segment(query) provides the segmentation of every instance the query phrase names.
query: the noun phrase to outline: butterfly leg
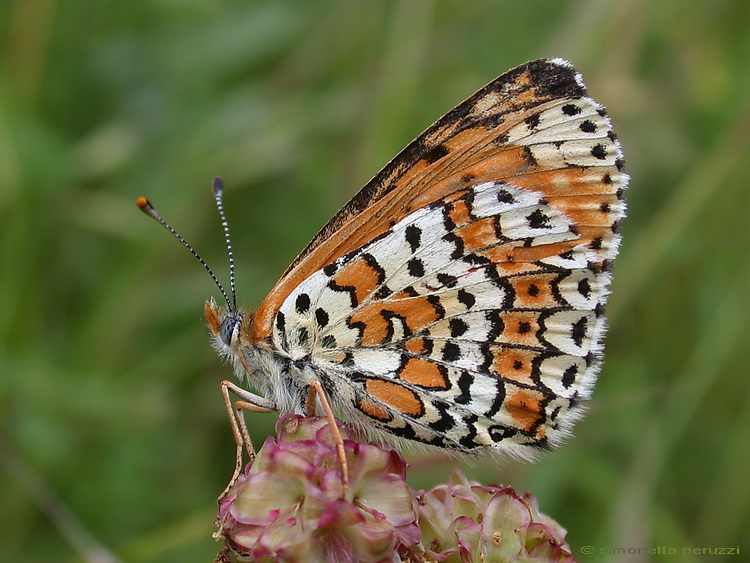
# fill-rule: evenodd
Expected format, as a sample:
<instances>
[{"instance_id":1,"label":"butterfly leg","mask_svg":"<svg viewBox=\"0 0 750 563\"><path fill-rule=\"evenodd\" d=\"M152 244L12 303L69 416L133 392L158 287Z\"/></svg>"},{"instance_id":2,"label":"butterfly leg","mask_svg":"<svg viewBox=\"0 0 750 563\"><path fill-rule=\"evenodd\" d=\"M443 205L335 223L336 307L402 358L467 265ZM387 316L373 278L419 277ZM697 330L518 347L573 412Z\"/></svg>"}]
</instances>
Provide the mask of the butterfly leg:
<instances>
[{"instance_id":1,"label":"butterfly leg","mask_svg":"<svg viewBox=\"0 0 750 563\"><path fill-rule=\"evenodd\" d=\"M336 446L342 469L342 485L343 493L346 493L349 482L349 477L348 466L343 441L334 415L322 386L319 381L315 381L310 384L306 406L307 416L315 416L316 412L316 397L320 401L333 434L334 441Z\"/></svg>"},{"instance_id":2,"label":"butterfly leg","mask_svg":"<svg viewBox=\"0 0 750 563\"><path fill-rule=\"evenodd\" d=\"M236 446L236 463L234 473L229 483L219 497L219 500L223 499L235 484L242 470L243 464L243 448L248 454L251 464L255 457L255 450L249 435L244 417L243 411L266 413L275 411L271 402L264 398L253 394L226 380L221 383L222 395L230 422ZM232 402L230 392L244 400Z\"/></svg>"}]
</instances>

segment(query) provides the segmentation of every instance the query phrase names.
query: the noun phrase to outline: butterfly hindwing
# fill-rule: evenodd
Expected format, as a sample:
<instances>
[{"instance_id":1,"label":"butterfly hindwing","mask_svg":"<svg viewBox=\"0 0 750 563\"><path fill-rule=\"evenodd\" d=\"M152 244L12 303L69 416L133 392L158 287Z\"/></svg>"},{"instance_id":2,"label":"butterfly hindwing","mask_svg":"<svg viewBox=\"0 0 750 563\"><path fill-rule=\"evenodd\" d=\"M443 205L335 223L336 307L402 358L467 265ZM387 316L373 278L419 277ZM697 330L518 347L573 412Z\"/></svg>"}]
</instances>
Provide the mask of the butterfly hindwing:
<instances>
[{"instance_id":1,"label":"butterfly hindwing","mask_svg":"<svg viewBox=\"0 0 750 563\"><path fill-rule=\"evenodd\" d=\"M354 419L368 419L362 425L431 445L467 451L503 443L504 449L555 442L568 430L568 423L556 424L561 414L571 414L590 390L595 361L595 348L603 321L594 310L603 301L606 276L593 262L597 257L576 239L570 220L537 194L500 182L487 182L457 192L407 216L374 241L341 258L304 281L291 293L279 311L284 320L273 332L274 345L292 358L306 358L318 370L334 379L336 389L347 389L342 397L332 396L330 401ZM536 261L513 260L515 250L556 249L567 243L565 255L538 253ZM588 286L574 281L588 279Z\"/></svg>"}]
</instances>

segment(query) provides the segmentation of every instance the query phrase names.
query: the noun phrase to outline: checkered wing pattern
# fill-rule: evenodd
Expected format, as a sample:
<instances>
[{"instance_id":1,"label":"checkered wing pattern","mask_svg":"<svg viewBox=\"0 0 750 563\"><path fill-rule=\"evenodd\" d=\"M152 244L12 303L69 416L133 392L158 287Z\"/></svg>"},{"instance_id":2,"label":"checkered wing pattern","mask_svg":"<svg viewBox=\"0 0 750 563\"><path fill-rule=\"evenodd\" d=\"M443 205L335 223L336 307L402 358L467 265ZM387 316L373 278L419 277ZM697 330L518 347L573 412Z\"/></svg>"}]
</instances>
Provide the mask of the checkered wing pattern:
<instances>
[{"instance_id":1,"label":"checkered wing pattern","mask_svg":"<svg viewBox=\"0 0 750 563\"><path fill-rule=\"evenodd\" d=\"M462 451L493 449L529 456L533 447L555 444L569 432L593 386L599 364L610 263L617 251L616 225L625 213L621 195L626 183L619 146L602 106L587 97L579 76L566 62L537 61L501 77L443 118L415 142L422 152L408 148L340 212L296 261L299 266L322 254L331 259L291 288L271 317L270 336L274 347L293 361L304 360L314 367L334 405L365 426L415 441ZM381 208L370 225L362 218L373 206ZM353 221L360 228L355 235L346 226ZM296 276L294 264L286 276Z\"/></svg>"},{"instance_id":2,"label":"checkered wing pattern","mask_svg":"<svg viewBox=\"0 0 750 563\"><path fill-rule=\"evenodd\" d=\"M618 247L617 225L625 211L621 196L627 182L619 146L603 107L587 96L579 74L564 60L542 60L524 64L493 81L433 125L405 149L332 219L293 263L254 316L250 339L258 345L269 344L278 354L311 370L323 385L333 405L363 427L381 430L382 434L465 452L506 451L529 458L536 448L555 444L570 431L593 387L599 364L610 266Z\"/></svg>"}]
</instances>

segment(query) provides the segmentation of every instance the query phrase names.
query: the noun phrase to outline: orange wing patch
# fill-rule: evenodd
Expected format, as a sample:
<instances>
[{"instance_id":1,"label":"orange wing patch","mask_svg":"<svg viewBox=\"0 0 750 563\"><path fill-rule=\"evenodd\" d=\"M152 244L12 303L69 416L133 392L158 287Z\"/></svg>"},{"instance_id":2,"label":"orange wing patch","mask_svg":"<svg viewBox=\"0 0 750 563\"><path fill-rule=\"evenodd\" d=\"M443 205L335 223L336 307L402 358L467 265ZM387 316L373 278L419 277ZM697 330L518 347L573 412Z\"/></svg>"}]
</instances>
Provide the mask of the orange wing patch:
<instances>
[{"instance_id":1,"label":"orange wing patch","mask_svg":"<svg viewBox=\"0 0 750 563\"><path fill-rule=\"evenodd\" d=\"M532 247L526 247L518 246L512 249L505 258L505 262L498 266L508 273L529 273L542 269L534 262L559 255L572 249L574 245L567 242L562 242ZM576 242L580 245L580 239Z\"/></svg>"},{"instance_id":2,"label":"orange wing patch","mask_svg":"<svg viewBox=\"0 0 750 563\"><path fill-rule=\"evenodd\" d=\"M406 341L404 346L407 351L413 354L418 355L423 355L428 353L430 349L424 339L420 338L411 338Z\"/></svg>"},{"instance_id":3,"label":"orange wing patch","mask_svg":"<svg viewBox=\"0 0 750 563\"><path fill-rule=\"evenodd\" d=\"M390 422L393 417L383 408L367 398L361 398L358 403L358 408L364 413L372 418L385 422Z\"/></svg>"},{"instance_id":4,"label":"orange wing patch","mask_svg":"<svg viewBox=\"0 0 750 563\"><path fill-rule=\"evenodd\" d=\"M507 409L516 426L526 432L530 432L542 424L545 418L545 398L541 393L533 390L519 389L507 397L504 405Z\"/></svg>"},{"instance_id":5,"label":"orange wing patch","mask_svg":"<svg viewBox=\"0 0 750 563\"><path fill-rule=\"evenodd\" d=\"M461 239L463 243L465 251L471 252L501 243L497 236L494 216L488 218L478 220L456 229L452 232Z\"/></svg>"},{"instance_id":6,"label":"orange wing patch","mask_svg":"<svg viewBox=\"0 0 750 563\"><path fill-rule=\"evenodd\" d=\"M358 326L362 328L361 341L362 346L376 346L385 342L393 335L394 323L404 323L409 332L413 333L440 318L438 311L429 301L429 297L417 297L385 303L377 302L364 305L359 308L352 314L349 322L350 326Z\"/></svg>"},{"instance_id":7,"label":"orange wing patch","mask_svg":"<svg viewBox=\"0 0 750 563\"><path fill-rule=\"evenodd\" d=\"M532 311L508 311L500 314L503 325L503 330L496 342L511 343L518 345L534 347L542 347L537 335L541 332L541 327L539 321L539 313Z\"/></svg>"},{"instance_id":8,"label":"orange wing patch","mask_svg":"<svg viewBox=\"0 0 750 563\"><path fill-rule=\"evenodd\" d=\"M532 275L509 278L508 280L514 292L515 298L513 303L513 307L518 308L533 308L531 309L554 308L560 304L554 294L553 290L552 283L560 277L558 273L533 274Z\"/></svg>"},{"instance_id":9,"label":"orange wing patch","mask_svg":"<svg viewBox=\"0 0 750 563\"><path fill-rule=\"evenodd\" d=\"M446 371L436 364L423 358L410 358L407 362L396 374L400 379L426 389L443 390L449 388L449 383Z\"/></svg>"},{"instance_id":10,"label":"orange wing patch","mask_svg":"<svg viewBox=\"0 0 750 563\"><path fill-rule=\"evenodd\" d=\"M528 385L537 385L532 379L533 365L534 360L538 357L539 353L532 350L517 348L512 348L503 346L499 346L492 349L493 362L489 369L499 377Z\"/></svg>"},{"instance_id":11,"label":"orange wing patch","mask_svg":"<svg viewBox=\"0 0 750 563\"><path fill-rule=\"evenodd\" d=\"M360 256L343 268L333 276L332 280L338 287L347 288L353 291L357 302L360 303L375 290L382 280L382 272L375 264L369 263L365 257Z\"/></svg>"},{"instance_id":12,"label":"orange wing patch","mask_svg":"<svg viewBox=\"0 0 750 563\"><path fill-rule=\"evenodd\" d=\"M375 399L410 417L418 418L424 414L424 405L418 396L412 391L397 383L376 379L367 379L365 386L367 393Z\"/></svg>"},{"instance_id":13,"label":"orange wing patch","mask_svg":"<svg viewBox=\"0 0 750 563\"><path fill-rule=\"evenodd\" d=\"M448 203L453 203L450 207L448 216L455 225L464 225L470 223L471 221L470 211L466 202L461 200ZM462 195L467 192L458 192Z\"/></svg>"}]
</instances>

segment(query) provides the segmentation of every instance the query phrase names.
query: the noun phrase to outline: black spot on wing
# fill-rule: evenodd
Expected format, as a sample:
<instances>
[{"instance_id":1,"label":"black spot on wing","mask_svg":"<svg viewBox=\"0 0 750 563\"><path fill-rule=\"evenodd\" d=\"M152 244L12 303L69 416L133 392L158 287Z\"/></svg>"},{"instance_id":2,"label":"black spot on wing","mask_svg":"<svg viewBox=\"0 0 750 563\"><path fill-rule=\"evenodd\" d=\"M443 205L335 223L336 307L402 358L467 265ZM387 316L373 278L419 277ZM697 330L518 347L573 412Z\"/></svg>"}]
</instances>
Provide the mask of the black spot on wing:
<instances>
[{"instance_id":1,"label":"black spot on wing","mask_svg":"<svg viewBox=\"0 0 750 563\"><path fill-rule=\"evenodd\" d=\"M280 311L278 311L275 320L276 329L280 335L281 340L280 344L283 349L288 349L288 342L287 335L285 329L286 328L285 315Z\"/></svg>"},{"instance_id":2,"label":"black spot on wing","mask_svg":"<svg viewBox=\"0 0 750 563\"><path fill-rule=\"evenodd\" d=\"M457 295L458 299L467 309L467 310L472 308L476 302L475 296L463 288L458 291Z\"/></svg>"},{"instance_id":3,"label":"black spot on wing","mask_svg":"<svg viewBox=\"0 0 750 563\"><path fill-rule=\"evenodd\" d=\"M377 300L381 300L385 299L393 293L393 292L387 285L383 284L378 289L373 295L373 298Z\"/></svg>"},{"instance_id":4,"label":"black spot on wing","mask_svg":"<svg viewBox=\"0 0 750 563\"><path fill-rule=\"evenodd\" d=\"M487 340L491 342L496 340L501 336L505 329L505 324L502 317L501 311L496 309L485 311L485 318L490 324L490 329L487 335Z\"/></svg>"},{"instance_id":5,"label":"black spot on wing","mask_svg":"<svg viewBox=\"0 0 750 563\"><path fill-rule=\"evenodd\" d=\"M409 244L412 252L416 252L420 245L422 230L415 225L408 225L405 230L405 239Z\"/></svg>"},{"instance_id":6,"label":"black spot on wing","mask_svg":"<svg viewBox=\"0 0 750 563\"><path fill-rule=\"evenodd\" d=\"M442 360L448 362L453 362L461 358L462 354L460 347L456 343L448 341L445 344L442 351Z\"/></svg>"},{"instance_id":7,"label":"black spot on wing","mask_svg":"<svg viewBox=\"0 0 750 563\"><path fill-rule=\"evenodd\" d=\"M596 144L591 150L591 155L600 160L606 159L607 153L606 146L602 144Z\"/></svg>"},{"instance_id":8,"label":"black spot on wing","mask_svg":"<svg viewBox=\"0 0 750 563\"><path fill-rule=\"evenodd\" d=\"M309 295L305 293L300 293L295 302L295 306L296 310L300 315L308 311L311 303Z\"/></svg>"},{"instance_id":9,"label":"black spot on wing","mask_svg":"<svg viewBox=\"0 0 750 563\"><path fill-rule=\"evenodd\" d=\"M411 336L414 332L410 329L405 317L390 310L385 309L381 311L381 316L387 321L386 336L383 342L392 342L395 332L395 323L398 322L405 337Z\"/></svg>"},{"instance_id":10,"label":"black spot on wing","mask_svg":"<svg viewBox=\"0 0 750 563\"><path fill-rule=\"evenodd\" d=\"M585 120L579 126L580 130L586 133L592 133L596 132L597 128L595 124L595 123L590 120Z\"/></svg>"},{"instance_id":11,"label":"black spot on wing","mask_svg":"<svg viewBox=\"0 0 750 563\"><path fill-rule=\"evenodd\" d=\"M500 146L504 145L508 143L510 137L508 133L509 132L503 132L498 135L494 140L494 144Z\"/></svg>"},{"instance_id":12,"label":"black spot on wing","mask_svg":"<svg viewBox=\"0 0 750 563\"><path fill-rule=\"evenodd\" d=\"M588 318L584 316L577 321L573 324L571 332L571 336L576 345L580 347L585 339L588 322Z\"/></svg>"},{"instance_id":13,"label":"black spot on wing","mask_svg":"<svg viewBox=\"0 0 750 563\"><path fill-rule=\"evenodd\" d=\"M441 159L449 154L449 150L443 145L436 145L425 150L421 158L431 164Z\"/></svg>"},{"instance_id":14,"label":"black spot on wing","mask_svg":"<svg viewBox=\"0 0 750 563\"><path fill-rule=\"evenodd\" d=\"M567 368L564 372L562 377L562 381L563 387L568 388L575 382L576 376L578 371L578 367L574 364Z\"/></svg>"},{"instance_id":15,"label":"black spot on wing","mask_svg":"<svg viewBox=\"0 0 750 563\"><path fill-rule=\"evenodd\" d=\"M388 431L392 433L397 436L410 440L422 442L425 441L418 438L415 431L411 425L407 424L402 427L388 427Z\"/></svg>"},{"instance_id":16,"label":"black spot on wing","mask_svg":"<svg viewBox=\"0 0 750 563\"><path fill-rule=\"evenodd\" d=\"M494 418L502 408L505 400L506 394L505 386L502 380L498 378L495 380L494 399L492 405L484 414L484 416L490 419ZM489 353L490 358L493 356Z\"/></svg>"},{"instance_id":17,"label":"black spot on wing","mask_svg":"<svg viewBox=\"0 0 750 563\"><path fill-rule=\"evenodd\" d=\"M493 425L488 428L488 433L493 441L497 443L501 442L506 439L512 438L517 433L516 429L508 426L500 425Z\"/></svg>"},{"instance_id":18,"label":"black spot on wing","mask_svg":"<svg viewBox=\"0 0 750 563\"><path fill-rule=\"evenodd\" d=\"M452 232L449 232L442 237L446 242L452 243L455 247L450 256L451 259L454 260L460 259L465 253L465 251L463 239Z\"/></svg>"},{"instance_id":19,"label":"black spot on wing","mask_svg":"<svg viewBox=\"0 0 750 563\"><path fill-rule=\"evenodd\" d=\"M458 278L452 275L443 273L437 273L437 280L445 287L450 288L455 287L458 281Z\"/></svg>"},{"instance_id":20,"label":"black spot on wing","mask_svg":"<svg viewBox=\"0 0 750 563\"><path fill-rule=\"evenodd\" d=\"M453 209L453 205L451 204L449 205L439 205L442 209L443 215L443 226L445 230L449 233L455 229L456 225L452 219L450 213Z\"/></svg>"},{"instance_id":21,"label":"black spot on wing","mask_svg":"<svg viewBox=\"0 0 750 563\"><path fill-rule=\"evenodd\" d=\"M412 286L407 286L401 290L401 294L402 293L409 296L410 297L415 297L419 296L419 292Z\"/></svg>"},{"instance_id":22,"label":"black spot on wing","mask_svg":"<svg viewBox=\"0 0 750 563\"><path fill-rule=\"evenodd\" d=\"M384 282L386 277L386 273L384 269L373 255L368 253L362 253L362 259L375 271L377 278L377 284L379 285Z\"/></svg>"},{"instance_id":23,"label":"black spot on wing","mask_svg":"<svg viewBox=\"0 0 750 563\"><path fill-rule=\"evenodd\" d=\"M576 71L571 66L547 60L537 60L526 64L528 71L532 78L532 83L536 94L545 97L568 98L580 98L586 94L585 88L579 83Z\"/></svg>"},{"instance_id":24,"label":"black spot on wing","mask_svg":"<svg viewBox=\"0 0 750 563\"><path fill-rule=\"evenodd\" d=\"M332 278L327 285L331 290L338 292L345 292L349 294L350 302L352 308L356 308L359 304L357 297L356 290L355 286L343 285L338 285Z\"/></svg>"},{"instance_id":25,"label":"black spot on wing","mask_svg":"<svg viewBox=\"0 0 750 563\"><path fill-rule=\"evenodd\" d=\"M529 214L526 218L530 227L534 229L551 228L550 219L541 209L537 209Z\"/></svg>"},{"instance_id":26,"label":"black spot on wing","mask_svg":"<svg viewBox=\"0 0 750 563\"><path fill-rule=\"evenodd\" d=\"M583 297L588 298L591 293L591 286L588 278L582 278L579 282L577 287L578 291Z\"/></svg>"},{"instance_id":27,"label":"black spot on wing","mask_svg":"<svg viewBox=\"0 0 750 563\"><path fill-rule=\"evenodd\" d=\"M459 337L463 335L467 332L469 328L465 321L457 317L455 317L449 320L449 326L451 333L452 338Z\"/></svg>"},{"instance_id":28,"label":"black spot on wing","mask_svg":"<svg viewBox=\"0 0 750 563\"><path fill-rule=\"evenodd\" d=\"M328 324L329 320L329 315L325 310L321 308L317 308L315 312L316 322L320 327L324 327Z\"/></svg>"},{"instance_id":29,"label":"black spot on wing","mask_svg":"<svg viewBox=\"0 0 750 563\"><path fill-rule=\"evenodd\" d=\"M471 400L471 388L474 382L474 376L470 372L462 371L457 382L458 387L461 393L453 399L457 404L468 404Z\"/></svg>"},{"instance_id":30,"label":"black spot on wing","mask_svg":"<svg viewBox=\"0 0 750 563\"><path fill-rule=\"evenodd\" d=\"M534 130L538 127L540 120L540 113L535 113L524 119L525 124L529 130Z\"/></svg>"},{"instance_id":31,"label":"black spot on wing","mask_svg":"<svg viewBox=\"0 0 750 563\"><path fill-rule=\"evenodd\" d=\"M496 197L498 202L502 203L511 204L515 202L513 195L507 190L502 189L497 191Z\"/></svg>"},{"instance_id":32,"label":"black spot on wing","mask_svg":"<svg viewBox=\"0 0 750 563\"><path fill-rule=\"evenodd\" d=\"M424 276L425 272L424 265L420 259L416 258L413 258L407 262L407 268L410 275L416 278L420 278Z\"/></svg>"}]
</instances>

